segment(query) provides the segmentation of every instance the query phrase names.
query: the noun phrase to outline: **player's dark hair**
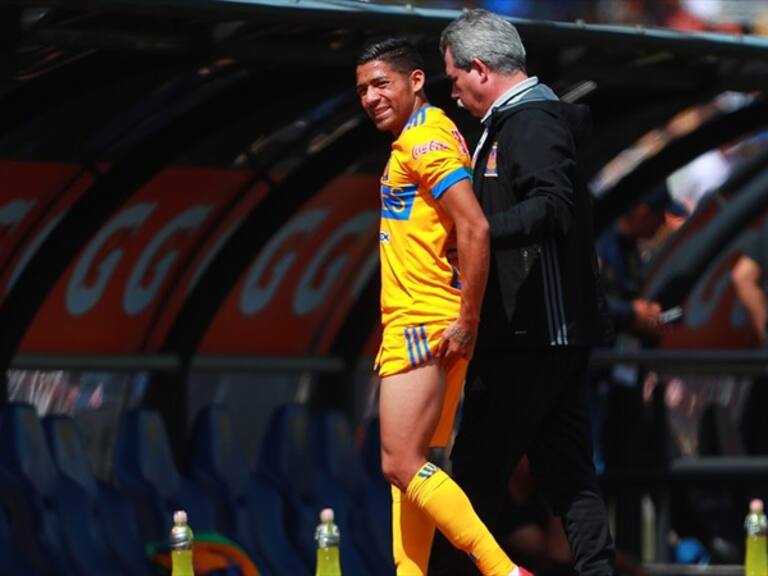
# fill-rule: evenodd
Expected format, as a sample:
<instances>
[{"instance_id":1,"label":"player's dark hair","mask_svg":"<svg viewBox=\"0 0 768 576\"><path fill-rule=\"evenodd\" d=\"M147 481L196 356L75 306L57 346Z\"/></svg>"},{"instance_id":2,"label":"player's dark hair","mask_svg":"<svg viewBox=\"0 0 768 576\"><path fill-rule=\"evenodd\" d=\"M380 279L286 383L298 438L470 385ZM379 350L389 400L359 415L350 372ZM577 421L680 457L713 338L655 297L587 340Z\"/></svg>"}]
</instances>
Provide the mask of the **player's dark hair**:
<instances>
[{"instance_id":1,"label":"player's dark hair","mask_svg":"<svg viewBox=\"0 0 768 576\"><path fill-rule=\"evenodd\" d=\"M416 69L424 69L424 64L421 55L413 44L408 39L391 37L381 40L373 41L365 46L358 55L357 64L359 66L375 60L380 60L389 64L398 72L407 74Z\"/></svg>"}]
</instances>

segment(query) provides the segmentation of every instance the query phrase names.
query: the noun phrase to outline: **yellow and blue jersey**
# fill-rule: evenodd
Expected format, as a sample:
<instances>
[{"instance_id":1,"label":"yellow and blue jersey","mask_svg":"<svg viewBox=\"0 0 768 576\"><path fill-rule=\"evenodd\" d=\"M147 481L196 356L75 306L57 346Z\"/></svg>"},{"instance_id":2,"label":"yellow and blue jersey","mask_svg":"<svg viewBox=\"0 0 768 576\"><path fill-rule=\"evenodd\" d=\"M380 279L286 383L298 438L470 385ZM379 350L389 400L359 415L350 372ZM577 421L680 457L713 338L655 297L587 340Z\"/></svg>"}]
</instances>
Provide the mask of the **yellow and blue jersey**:
<instances>
[{"instance_id":1,"label":"yellow and blue jersey","mask_svg":"<svg viewBox=\"0 0 768 576\"><path fill-rule=\"evenodd\" d=\"M425 105L412 116L393 145L389 161L381 179L380 253L382 282L381 301L382 321L385 331L403 333L405 368L430 359L429 339L421 327L425 325L446 325L458 317L461 298L461 287L458 272L447 259L447 249L456 247L452 220L439 204L442 194L455 183L471 177L471 161L463 138L454 124L441 109Z\"/></svg>"}]
</instances>

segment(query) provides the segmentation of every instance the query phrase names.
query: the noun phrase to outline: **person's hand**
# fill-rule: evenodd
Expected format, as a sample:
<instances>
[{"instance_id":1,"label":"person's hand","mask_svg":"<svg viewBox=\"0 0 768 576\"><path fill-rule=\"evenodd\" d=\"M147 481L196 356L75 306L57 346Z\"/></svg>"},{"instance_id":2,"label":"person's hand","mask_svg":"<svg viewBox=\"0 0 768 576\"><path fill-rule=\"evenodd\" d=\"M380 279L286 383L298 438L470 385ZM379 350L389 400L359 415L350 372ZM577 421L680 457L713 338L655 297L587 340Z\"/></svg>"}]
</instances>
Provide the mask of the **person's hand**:
<instances>
[{"instance_id":1,"label":"person's hand","mask_svg":"<svg viewBox=\"0 0 768 576\"><path fill-rule=\"evenodd\" d=\"M459 357L463 357L469 360L473 354L476 338L476 333L477 329L475 324L464 321L462 318L458 318L447 327L443 333L435 355L437 362L444 366L450 365L453 361Z\"/></svg>"},{"instance_id":2,"label":"person's hand","mask_svg":"<svg viewBox=\"0 0 768 576\"><path fill-rule=\"evenodd\" d=\"M641 299L634 299L632 303L634 314L633 329L637 332L651 336L660 336L664 327L661 321L662 308L658 302Z\"/></svg>"}]
</instances>

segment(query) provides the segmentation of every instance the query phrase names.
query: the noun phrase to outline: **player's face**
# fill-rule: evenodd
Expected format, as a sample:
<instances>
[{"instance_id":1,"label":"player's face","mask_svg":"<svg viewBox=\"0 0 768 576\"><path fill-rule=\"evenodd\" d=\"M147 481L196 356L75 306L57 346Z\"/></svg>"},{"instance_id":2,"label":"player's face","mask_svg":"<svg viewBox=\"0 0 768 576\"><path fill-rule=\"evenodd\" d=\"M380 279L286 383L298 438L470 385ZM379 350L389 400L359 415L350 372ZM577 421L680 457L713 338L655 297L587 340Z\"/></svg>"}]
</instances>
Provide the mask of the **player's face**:
<instances>
[{"instance_id":1,"label":"player's face","mask_svg":"<svg viewBox=\"0 0 768 576\"><path fill-rule=\"evenodd\" d=\"M469 71L456 67L450 49L447 49L444 54L445 72L452 85L451 97L457 101L458 105L465 108L474 116L480 118L484 115L488 107L484 101L481 90L481 79L476 69L472 68Z\"/></svg>"},{"instance_id":2,"label":"player's face","mask_svg":"<svg viewBox=\"0 0 768 576\"><path fill-rule=\"evenodd\" d=\"M418 69L408 73L399 72L388 63L381 60L373 60L357 67L356 72L356 90L363 108L379 130L391 132L395 136L399 135L407 121L415 111L417 106L417 94L424 85L424 72Z\"/></svg>"}]
</instances>

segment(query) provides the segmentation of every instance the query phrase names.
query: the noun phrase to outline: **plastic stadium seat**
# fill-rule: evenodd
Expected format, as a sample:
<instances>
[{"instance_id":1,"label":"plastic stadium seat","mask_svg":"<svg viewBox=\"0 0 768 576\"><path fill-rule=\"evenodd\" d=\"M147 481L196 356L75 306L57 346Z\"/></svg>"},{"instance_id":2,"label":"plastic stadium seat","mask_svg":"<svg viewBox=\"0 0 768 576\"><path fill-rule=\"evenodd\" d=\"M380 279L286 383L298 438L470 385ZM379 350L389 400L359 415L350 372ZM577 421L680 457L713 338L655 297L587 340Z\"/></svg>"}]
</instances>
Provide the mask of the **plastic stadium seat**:
<instances>
[{"instance_id":1,"label":"plastic stadium seat","mask_svg":"<svg viewBox=\"0 0 768 576\"><path fill-rule=\"evenodd\" d=\"M213 405L206 408L198 415L194 431L193 476L207 491L215 505L218 528L244 547L254 560L263 576L282 575L309 576L309 570L299 557L286 532L282 497L270 484L253 478L243 451L237 443L228 410L222 406Z\"/></svg>"},{"instance_id":2,"label":"plastic stadium seat","mask_svg":"<svg viewBox=\"0 0 768 576\"><path fill-rule=\"evenodd\" d=\"M28 576L34 573L31 570L22 560L19 556L9 530L8 520L4 512L0 509L0 574L7 576Z\"/></svg>"},{"instance_id":3,"label":"plastic stadium seat","mask_svg":"<svg viewBox=\"0 0 768 576\"><path fill-rule=\"evenodd\" d=\"M367 498L367 480L360 455L355 448L351 426L346 415L338 411L321 412L314 417L312 434L316 472L317 494L320 500L330 502L342 502L339 512L345 512L344 516L337 513L339 526L342 531L342 560L350 557L346 548L354 545L364 558L372 574L391 574L395 571L388 541L384 553L378 545L371 545L377 536L376 527L383 525L389 535L389 516L379 517L380 508L376 506L370 507Z\"/></svg>"},{"instance_id":4,"label":"plastic stadium seat","mask_svg":"<svg viewBox=\"0 0 768 576\"><path fill-rule=\"evenodd\" d=\"M179 509L187 510L193 530L204 531L213 531L215 527L213 508L205 493L194 483L180 475L173 459L167 434L161 416L156 411L136 410L125 414L116 441L113 462L114 477L119 489L130 498L136 512L140 532L145 542L166 540L171 527L173 511Z\"/></svg>"},{"instance_id":5,"label":"plastic stadium seat","mask_svg":"<svg viewBox=\"0 0 768 576\"><path fill-rule=\"evenodd\" d=\"M372 544L377 548L379 555L383 555L392 563L391 526L392 521L391 510L391 491L390 486L383 477L381 470L381 459L380 454L381 444L378 418L374 418L366 424L362 452L362 460L365 477L364 482L366 509L370 517L374 519L369 525L373 534Z\"/></svg>"},{"instance_id":6,"label":"plastic stadium seat","mask_svg":"<svg viewBox=\"0 0 768 576\"><path fill-rule=\"evenodd\" d=\"M265 482L281 493L286 507L287 528L292 541L297 547L308 568L315 565L315 554L314 531L318 523L321 507L314 501L314 476L310 437L311 418L306 408L298 404L287 404L277 408L270 418L262 442L257 465L257 475Z\"/></svg>"},{"instance_id":7,"label":"plastic stadium seat","mask_svg":"<svg viewBox=\"0 0 768 576\"><path fill-rule=\"evenodd\" d=\"M94 476L86 453L81 435L74 420L69 416L54 415L43 418L43 426L53 461L60 473L81 489L79 492L88 500L83 505L93 510L100 528L110 549L117 559L126 574L141 576L150 573L149 565L145 560L144 548L141 542L133 513L126 499L109 486L98 481Z\"/></svg>"},{"instance_id":8,"label":"plastic stadium seat","mask_svg":"<svg viewBox=\"0 0 768 576\"><path fill-rule=\"evenodd\" d=\"M3 498L10 512L12 531L17 544L34 570L42 574L71 575L87 574L120 575L122 571L106 545L82 490L67 478L60 475L52 462L40 422L33 407L25 404L9 404L0 409L0 435L4 440L0 445L0 465L4 473L1 481Z\"/></svg>"},{"instance_id":9,"label":"plastic stadium seat","mask_svg":"<svg viewBox=\"0 0 768 576\"><path fill-rule=\"evenodd\" d=\"M289 404L277 408L270 419L263 439L259 462L259 471L265 479L282 492L292 524L288 528L308 564L314 567L315 555L314 530L318 523L320 510L325 507L334 508L342 535L341 561L343 573L365 576L370 574L370 569L354 545L353 526L348 522L350 502L346 493L316 469L313 453L315 447L312 442L312 419L307 409L300 404Z\"/></svg>"}]
</instances>

